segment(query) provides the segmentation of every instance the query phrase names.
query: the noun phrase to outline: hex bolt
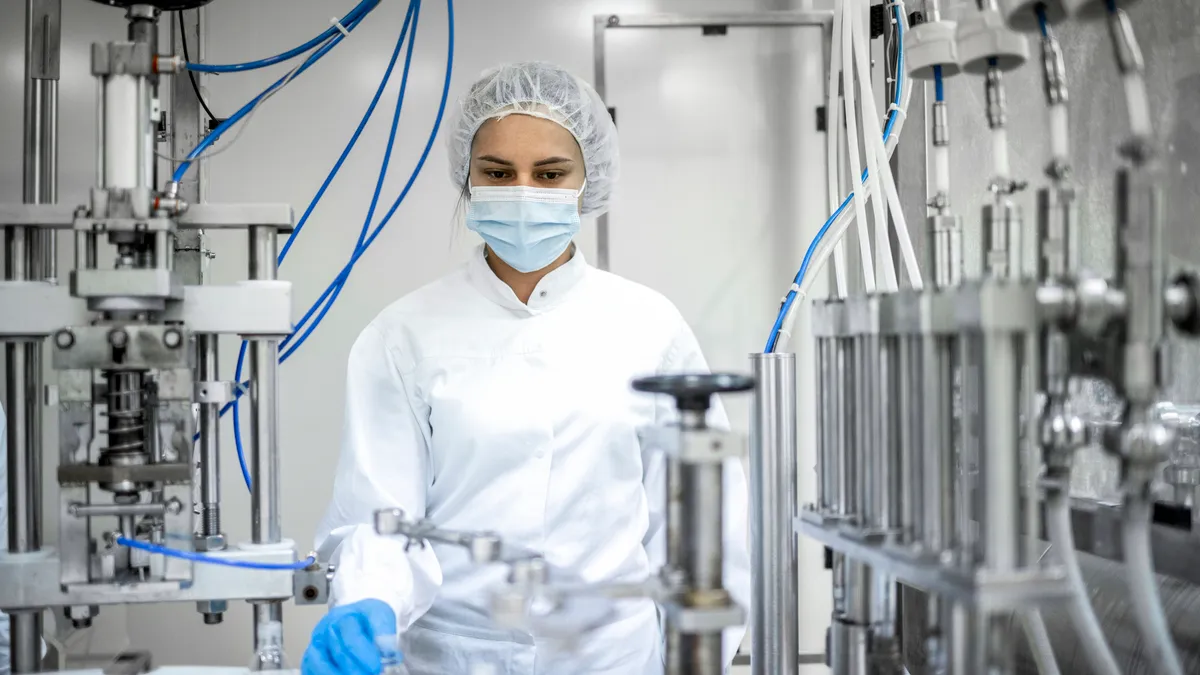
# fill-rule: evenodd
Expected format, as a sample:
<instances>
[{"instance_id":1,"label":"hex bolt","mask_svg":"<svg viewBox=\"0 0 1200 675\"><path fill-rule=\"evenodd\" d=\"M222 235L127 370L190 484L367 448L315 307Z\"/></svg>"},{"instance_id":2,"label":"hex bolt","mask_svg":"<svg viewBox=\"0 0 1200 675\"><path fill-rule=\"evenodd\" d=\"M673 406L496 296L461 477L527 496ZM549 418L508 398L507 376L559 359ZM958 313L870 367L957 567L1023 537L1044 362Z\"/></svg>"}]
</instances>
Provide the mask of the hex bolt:
<instances>
[{"instance_id":1,"label":"hex bolt","mask_svg":"<svg viewBox=\"0 0 1200 675\"><path fill-rule=\"evenodd\" d=\"M128 332L121 328L115 328L108 333L108 341L111 346L117 348L122 348L127 346L129 338Z\"/></svg>"},{"instance_id":2,"label":"hex bolt","mask_svg":"<svg viewBox=\"0 0 1200 675\"><path fill-rule=\"evenodd\" d=\"M183 335L178 329L170 328L163 333L163 342L166 347L170 349L177 349L183 344Z\"/></svg>"},{"instance_id":3,"label":"hex bolt","mask_svg":"<svg viewBox=\"0 0 1200 675\"><path fill-rule=\"evenodd\" d=\"M61 349L70 349L75 343L75 337L73 333L70 329L61 329L56 333L54 338L56 346Z\"/></svg>"}]
</instances>

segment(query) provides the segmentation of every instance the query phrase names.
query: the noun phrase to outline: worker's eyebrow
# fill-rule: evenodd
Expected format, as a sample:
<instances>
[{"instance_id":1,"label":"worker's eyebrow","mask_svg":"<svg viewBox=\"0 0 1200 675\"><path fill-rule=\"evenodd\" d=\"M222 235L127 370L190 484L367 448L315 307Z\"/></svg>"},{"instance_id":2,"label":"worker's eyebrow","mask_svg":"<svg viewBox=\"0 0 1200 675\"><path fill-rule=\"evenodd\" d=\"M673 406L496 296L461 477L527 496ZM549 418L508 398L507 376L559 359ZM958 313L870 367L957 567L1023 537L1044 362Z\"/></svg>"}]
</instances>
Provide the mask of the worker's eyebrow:
<instances>
[{"instance_id":1,"label":"worker's eyebrow","mask_svg":"<svg viewBox=\"0 0 1200 675\"><path fill-rule=\"evenodd\" d=\"M475 158L479 161L484 161L492 163L510 167L514 166L513 162L490 155L485 155Z\"/></svg>"},{"instance_id":2,"label":"worker's eyebrow","mask_svg":"<svg viewBox=\"0 0 1200 675\"><path fill-rule=\"evenodd\" d=\"M552 157L536 161L533 166L538 167L555 164L566 163L572 162L573 160L563 157Z\"/></svg>"}]
</instances>

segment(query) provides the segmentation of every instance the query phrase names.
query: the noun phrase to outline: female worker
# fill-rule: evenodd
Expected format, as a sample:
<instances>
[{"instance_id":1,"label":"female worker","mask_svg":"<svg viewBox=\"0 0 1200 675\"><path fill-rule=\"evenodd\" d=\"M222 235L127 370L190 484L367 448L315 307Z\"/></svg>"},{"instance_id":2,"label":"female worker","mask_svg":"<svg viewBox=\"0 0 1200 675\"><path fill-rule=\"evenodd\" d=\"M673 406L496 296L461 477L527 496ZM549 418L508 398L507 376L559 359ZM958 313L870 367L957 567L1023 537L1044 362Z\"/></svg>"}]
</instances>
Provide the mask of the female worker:
<instances>
[{"instance_id":1,"label":"female worker","mask_svg":"<svg viewBox=\"0 0 1200 675\"><path fill-rule=\"evenodd\" d=\"M505 542L541 552L552 569L581 582L636 581L654 574L664 559L663 459L640 451L636 429L668 416L672 403L630 391L635 376L707 368L693 334L671 302L653 291L589 266L573 243L582 216L606 210L618 171L616 127L594 89L556 66L519 62L483 75L461 101L448 143L453 180L467 198L466 225L484 241L465 267L389 305L362 333L349 354L344 442L330 505L317 537L318 548L339 540L330 614L317 627L303 662L304 675L377 675L381 657L374 638L400 634L403 659L413 675L467 675L483 663L498 675L646 675L663 672L659 617L649 600L621 602L612 616L566 653L539 636L499 629L489 618L489 593L507 579L504 565L475 566L463 549L435 544L424 547L374 533L374 511L395 506L446 529L497 532ZM726 584L746 606L750 583L745 539L746 493L740 462L726 470ZM726 634L726 664L731 659L744 629Z\"/></svg>"}]
</instances>

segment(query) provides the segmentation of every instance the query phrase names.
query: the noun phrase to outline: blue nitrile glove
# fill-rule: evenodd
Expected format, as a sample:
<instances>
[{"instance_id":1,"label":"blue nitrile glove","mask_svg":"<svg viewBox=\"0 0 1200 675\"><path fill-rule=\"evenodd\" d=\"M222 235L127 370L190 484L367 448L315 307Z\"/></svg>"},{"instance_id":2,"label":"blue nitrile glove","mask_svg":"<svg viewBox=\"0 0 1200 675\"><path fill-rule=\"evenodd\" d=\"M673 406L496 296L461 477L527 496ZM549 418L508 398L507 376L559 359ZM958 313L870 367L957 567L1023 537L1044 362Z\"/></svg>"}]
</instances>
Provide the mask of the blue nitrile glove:
<instances>
[{"instance_id":1,"label":"blue nitrile glove","mask_svg":"<svg viewBox=\"0 0 1200 675\"><path fill-rule=\"evenodd\" d=\"M334 608L318 623L313 632L310 644L303 657L301 669L302 675L380 675L383 666L381 652L376 643L376 638L382 636L393 636L397 634L396 618L393 609L386 603L377 599L369 599Z\"/></svg>"}]
</instances>

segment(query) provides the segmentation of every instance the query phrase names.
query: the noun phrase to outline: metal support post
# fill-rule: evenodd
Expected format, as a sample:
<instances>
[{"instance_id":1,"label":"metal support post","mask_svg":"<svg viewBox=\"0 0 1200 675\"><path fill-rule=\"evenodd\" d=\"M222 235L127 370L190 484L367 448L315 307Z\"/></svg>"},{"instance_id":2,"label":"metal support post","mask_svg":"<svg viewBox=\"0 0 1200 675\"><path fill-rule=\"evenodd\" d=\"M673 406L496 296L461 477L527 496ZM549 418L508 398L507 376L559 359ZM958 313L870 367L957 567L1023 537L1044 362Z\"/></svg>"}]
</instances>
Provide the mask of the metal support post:
<instances>
[{"instance_id":1,"label":"metal support post","mask_svg":"<svg viewBox=\"0 0 1200 675\"><path fill-rule=\"evenodd\" d=\"M753 576L751 669L755 675L797 672L798 665L798 548L792 521L796 512L797 498L796 359L794 354L754 354L751 358L756 386L752 417L750 462L751 484L751 549ZM819 340L821 354L826 340ZM822 458L828 445L822 443ZM822 462L823 473L828 471Z\"/></svg>"},{"instance_id":2,"label":"metal support post","mask_svg":"<svg viewBox=\"0 0 1200 675\"><path fill-rule=\"evenodd\" d=\"M199 430L200 438L199 454L202 515L201 535L214 536L222 534L220 511L220 432L219 423L221 402L202 402L200 404ZM214 335L199 335L196 339L198 358L198 381L213 387L219 381L218 350L218 337Z\"/></svg>"},{"instance_id":3,"label":"metal support post","mask_svg":"<svg viewBox=\"0 0 1200 675\"><path fill-rule=\"evenodd\" d=\"M8 552L27 553L41 548L42 342L31 341L5 344L7 383ZM61 0L25 0L25 46L23 196L25 203L52 203L57 197L57 127L59 66L61 31ZM6 279L12 281L54 278L57 274L56 232L14 227L6 229L7 258ZM17 612L10 617L12 673L27 673L40 671L41 612Z\"/></svg>"},{"instance_id":4,"label":"metal support post","mask_svg":"<svg viewBox=\"0 0 1200 675\"><path fill-rule=\"evenodd\" d=\"M206 120L197 94L186 80L190 77L203 78L201 73L182 73L170 80L171 100L169 112L170 150L172 157L182 157L198 145L206 132ZM177 232L175 244L175 269L182 283L196 285L204 282L205 241L204 230L187 228ZM203 8L193 11L179 11L171 22L172 53L182 56L185 36L191 58L201 62L204 58ZM177 196L192 205L204 203L203 167L198 162L177 186Z\"/></svg>"},{"instance_id":5,"label":"metal support post","mask_svg":"<svg viewBox=\"0 0 1200 675\"><path fill-rule=\"evenodd\" d=\"M250 378L251 438L250 459L252 486L252 541L257 544L279 543L282 539L279 486L278 402L278 338L258 338L250 342ZM255 604L255 646L261 668L271 670L282 669L282 605L278 602ZM251 226L250 231L250 280L272 280L276 278L278 247L276 227L271 226Z\"/></svg>"},{"instance_id":6,"label":"metal support post","mask_svg":"<svg viewBox=\"0 0 1200 675\"><path fill-rule=\"evenodd\" d=\"M689 582L689 592L692 604L703 606L728 604L728 594L723 588L723 466L718 463L701 464L686 464L681 467L684 508L682 522L685 555L684 570ZM683 673L699 675L718 675L723 672L722 645L722 631L683 634L681 640Z\"/></svg>"}]
</instances>

